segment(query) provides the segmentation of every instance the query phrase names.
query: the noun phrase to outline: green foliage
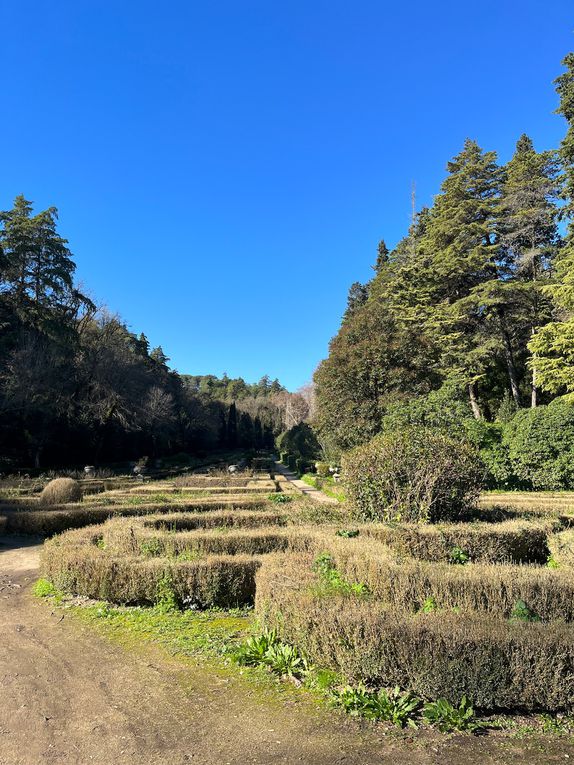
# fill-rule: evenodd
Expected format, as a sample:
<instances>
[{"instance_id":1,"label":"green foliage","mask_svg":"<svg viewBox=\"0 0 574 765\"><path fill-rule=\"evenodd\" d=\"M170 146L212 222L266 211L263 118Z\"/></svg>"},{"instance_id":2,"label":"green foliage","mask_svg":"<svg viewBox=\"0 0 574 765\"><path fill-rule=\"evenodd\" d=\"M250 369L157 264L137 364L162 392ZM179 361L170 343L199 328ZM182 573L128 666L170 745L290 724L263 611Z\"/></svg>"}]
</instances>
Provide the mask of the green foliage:
<instances>
[{"instance_id":1,"label":"green foliage","mask_svg":"<svg viewBox=\"0 0 574 765\"><path fill-rule=\"evenodd\" d=\"M319 581L319 587L315 590L316 594L324 596L343 595L352 595L360 597L366 597L369 593L368 587L364 583L356 582L350 582L337 570L334 559L329 553L323 553L316 558L313 564L313 571L318 575Z\"/></svg>"},{"instance_id":2,"label":"green foliage","mask_svg":"<svg viewBox=\"0 0 574 765\"><path fill-rule=\"evenodd\" d=\"M287 452L297 460L302 460L306 462L315 461L321 454L321 447L313 430L309 424L305 422L301 422L282 434L278 439L278 446L282 451ZM292 466L290 461L289 467L297 467L296 465Z\"/></svg>"},{"instance_id":3,"label":"green foliage","mask_svg":"<svg viewBox=\"0 0 574 765\"><path fill-rule=\"evenodd\" d=\"M291 502L292 498L290 496L280 492L276 492L268 495L268 500L274 504L285 504Z\"/></svg>"},{"instance_id":4,"label":"green foliage","mask_svg":"<svg viewBox=\"0 0 574 765\"><path fill-rule=\"evenodd\" d=\"M158 582L156 588L156 597L155 604L158 611L162 613L170 613L179 610L180 606L173 584L173 580L170 574L166 572L162 578Z\"/></svg>"},{"instance_id":5,"label":"green foliage","mask_svg":"<svg viewBox=\"0 0 574 765\"><path fill-rule=\"evenodd\" d=\"M276 630L265 630L261 633L250 637L238 646L233 655L236 662L242 665L249 666L254 666L265 663L265 658L271 647L276 645L279 641Z\"/></svg>"},{"instance_id":6,"label":"green foliage","mask_svg":"<svg viewBox=\"0 0 574 765\"><path fill-rule=\"evenodd\" d=\"M519 599L517 600L511 613L510 619L511 621L526 622L539 622L541 618L534 614L524 601Z\"/></svg>"},{"instance_id":7,"label":"green foliage","mask_svg":"<svg viewBox=\"0 0 574 765\"><path fill-rule=\"evenodd\" d=\"M421 612L426 614L435 612L438 607L435 598L431 596L426 599L423 604L421 608Z\"/></svg>"},{"instance_id":8,"label":"green foliage","mask_svg":"<svg viewBox=\"0 0 574 765\"><path fill-rule=\"evenodd\" d=\"M306 674L309 670L309 666L296 647L281 641L275 630L266 630L259 634L252 636L238 646L232 655L237 663L248 666L256 666L260 665L268 667L271 671L278 675L299 678Z\"/></svg>"},{"instance_id":9,"label":"green foliage","mask_svg":"<svg viewBox=\"0 0 574 765\"><path fill-rule=\"evenodd\" d=\"M376 691L369 691L363 684L356 687L346 686L341 689L334 689L331 694L333 703L341 708L350 715L357 716L372 720L378 720L391 722L401 728L408 724L410 727L417 728L413 717L421 705L421 701L410 693L406 692L401 692L398 686L390 690L383 689Z\"/></svg>"},{"instance_id":10,"label":"green foliage","mask_svg":"<svg viewBox=\"0 0 574 765\"><path fill-rule=\"evenodd\" d=\"M423 713L424 719L443 733L455 731L477 732L482 726L480 722L476 720L474 709L465 696L463 696L458 706L455 706L445 699L441 698L434 702L427 703L424 708Z\"/></svg>"},{"instance_id":11,"label":"green foliage","mask_svg":"<svg viewBox=\"0 0 574 765\"><path fill-rule=\"evenodd\" d=\"M357 529L341 529L336 532L336 536L347 538L354 538L360 535L360 531Z\"/></svg>"},{"instance_id":12,"label":"green foliage","mask_svg":"<svg viewBox=\"0 0 574 765\"><path fill-rule=\"evenodd\" d=\"M57 591L53 584L48 580L44 578L40 578L35 584L33 589L33 593L35 597L39 598L50 597L56 595Z\"/></svg>"},{"instance_id":13,"label":"green foliage","mask_svg":"<svg viewBox=\"0 0 574 765\"><path fill-rule=\"evenodd\" d=\"M456 519L476 503L483 475L477 453L470 445L436 432L419 428L411 428L380 435L364 446L358 447L344 456L343 475L350 502L356 515L366 520L418 522Z\"/></svg>"},{"instance_id":14,"label":"green foliage","mask_svg":"<svg viewBox=\"0 0 574 765\"><path fill-rule=\"evenodd\" d=\"M466 551L457 546L456 546L451 549L449 556L450 563L455 564L463 565L469 562L470 557Z\"/></svg>"},{"instance_id":15,"label":"green foliage","mask_svg":"<svg viewBox=\"0 0 574 765\"><path fill-rule=\"evenodd\" d=\"M574 405L565 400L559 399L546 406L542 406L528 410L520 410L504 429L503 443L507 449L513 472L525 484L535 489L564 489L574 487Z\"/></svg>"}]
</instances>

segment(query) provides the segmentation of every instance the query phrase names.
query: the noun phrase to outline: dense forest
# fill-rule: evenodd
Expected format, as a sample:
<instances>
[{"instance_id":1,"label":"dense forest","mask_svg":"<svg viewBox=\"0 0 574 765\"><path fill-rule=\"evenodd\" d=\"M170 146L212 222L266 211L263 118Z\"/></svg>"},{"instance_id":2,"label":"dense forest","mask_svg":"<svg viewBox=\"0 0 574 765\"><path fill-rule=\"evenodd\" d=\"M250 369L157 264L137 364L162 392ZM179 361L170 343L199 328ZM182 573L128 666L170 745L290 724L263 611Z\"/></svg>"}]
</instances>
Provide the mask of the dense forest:
<instances>
[{"instance_id":1,"label":"dense forest","mask_svg":"<svg viewBox=\"0 0 574 765\"><path fill-rule=\"evenodd\" d=\"M57 210L53 208L34 214L31 203L19 195L12 209L0 214L0 472L20 467L98 464L185 452L194 454L216 449L269 447L278 433L306 416L308 410L303 396L288 393L281 384L266 377L252 386L239 379L181 376L169 368L168 360L161 347L151 349L145 335L131 333L121 319L99 309L74 283L75 264L66 240L57 232Z\"/></svg>"},{"instance_id":2,"label":"dense forest","mask_svg":"<svg viewBox=\"0 0 574 765\"><path fill-rule=\"evenodd\" d=\"M564 58L565 72L556 79L560 113L567 121L567 133L558 150L538 151L527 134L519 137L511 161L501 166L494 151L486 151L470 138L447 166L447 175L432 206L417 213L407 234L391 252L381 240L371 281L352 285L340 330L330 345L329 356L315 372L317 407L316 426L325 451L334 456L372 438L375 434L411 423L429 426L469 439L482 450L492 483L506 485L525 482L550 488L572 484L574 471L569 464L574 456L574 409L567 395L574 390L574 53ZM559 459L564 463L540 478L540 464Z\"/></svg>"}]
</instances>

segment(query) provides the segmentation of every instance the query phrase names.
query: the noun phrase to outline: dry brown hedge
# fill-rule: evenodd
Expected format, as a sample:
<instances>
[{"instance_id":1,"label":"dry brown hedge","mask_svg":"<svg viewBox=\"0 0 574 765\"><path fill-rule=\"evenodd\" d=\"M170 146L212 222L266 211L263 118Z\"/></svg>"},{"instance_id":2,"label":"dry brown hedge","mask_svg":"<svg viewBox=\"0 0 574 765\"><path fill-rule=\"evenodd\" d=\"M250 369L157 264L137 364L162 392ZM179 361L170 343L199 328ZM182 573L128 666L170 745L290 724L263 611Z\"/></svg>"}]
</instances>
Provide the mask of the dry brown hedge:
<instances>
[{"instance_id":1,"label":"dry brown hedge","mask_svg":"<svg viewBox=\"0 0 574 765\"><path fill-rule=\"evenodd\" d=\"M209 556L202 559L187 561L168 560L164 558L146 559L126 556L116 557L95 546L102 529L82 529L80 537L56 537L45 543L42 559L43 574L58 588L66 592L116 603L135 605L152 605L157 601L159 584L168 581L179 603L188 605L193 604L202 608L243 606L253 602L255 591L255 574L260 564L259 559L243 556Z\"/></svg>"},{"instance_id":2,"label":"dry brown hedge","mask_svg":"<svg viewBox=\"0 0 574 765\"><path fill-rule=\"evenodd\" d=\"M574 621L574 579L568 569L553 570L542 566L494 564L479 564L455 565L414 560L410 558L398 559L375 542L357 539L333 541L328 548L332 553L339 569L350 581L365 583L374 598L399 611L418 611L431 597L440 609L458 608L467 611L487 612L503 619L510 616L518 600L523 600L532 611L544 620Z\"/></svg>"},{"instance_id":3,"label":"dry brown hedge","mask_svg":"<svg viewBox=\"0 0 574 765\"><path fill-rule=\"evenodd\" d=\"M520 709L557 711L571 708L574 700L574 627L562 624L515 623L482 615L448 613L410 614L364 598L338 596L327 598L314 596L308 588L313 580L305 563L292 557L270 559L259 571L257 577L256 610L262 625L278 629L284 639L296 645L313 663L340 672L350 683L365 682L377 687L398 685L411 690L425 699L444 697L456 704L466 694L477 708L488 710Z\"/></svg>"},{"instance_id":4,"label":"dry brown hedge","mask_svg":"<svg viewBox=\"0 0 574 765\"><path fill-rule=\"evenodd\" d=\"M494 562L502 562L506 561L536 563L546 563L549 553L547 534L552 528L550 524L533 524L526 522L508 521L501 523L489 523L430 525L412 524L372 526L365 527L364 533L379 540L399 553L423 560L449 562L456 547L465 552L471 561Z\"/></svg>"},{"instance_id":5,"label":"dry brown hedge","mask_svg":"<svg viewBox=\"0 0 574 765\"><path fill-rule=\"evenodd\" d=\"M103 522L110 518L163 513L207 512L219 509L244 509L254 510L263 509L269 506L267 502L259 499L234 501L211 499L174 503L155 503L132 505L77 505L47 510L19 509L10 510L5 506L1 509L7 520L7 532L48 536L65 531Z\"/></svg>"},{"instance_id":6,"label":"dry brown hedge","mask_svg":"<svg viewBox=\"0 0 574 765\"><path fill-rule=\"evenodd\" d=\"M111 554L118 555L178 556L185 552L205 555L262 555L278 552L301 551L317 548L314 536L306 534L299 530L273 527L250 529L234 528L195 530L174 532L145 527L142 523L111 520L102 527L102 535L107 549Z\"/></svg>"},{"instance_id":7,"label":"dry brown hedge","mask_svg":"<svg viewBox=\"0 0 574 765\"><path fill-rule=\"evenodd\" d=\"M255 512L247 511L240 511L230 512L225 510L212 512L172 514L144 519L144 526L164 531L178 531L226 527L243 528L254 528L274 526L285 526L287 522L287 516L283 513L259 511Z\"/></svg>"}]
</instances>

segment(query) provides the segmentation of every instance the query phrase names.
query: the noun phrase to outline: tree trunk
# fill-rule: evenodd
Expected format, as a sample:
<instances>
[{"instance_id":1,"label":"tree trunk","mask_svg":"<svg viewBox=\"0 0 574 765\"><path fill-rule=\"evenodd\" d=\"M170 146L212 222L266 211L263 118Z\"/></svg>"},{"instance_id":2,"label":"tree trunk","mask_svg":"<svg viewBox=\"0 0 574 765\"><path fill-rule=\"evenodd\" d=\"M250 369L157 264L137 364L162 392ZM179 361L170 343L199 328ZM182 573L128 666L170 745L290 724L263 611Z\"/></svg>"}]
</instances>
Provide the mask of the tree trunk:
<instances>
[{"instance_id":1,"label":"tree trunk","mask_svg":"<svg viewBox=\"0 0 574 765\"><path fill-rule=\"evenodd\" d=\"M534 353L533 358L534 362L532 366L532 373L531 396L531 408L537 408L537 397L538 392L537 383L537 370L535 362L536 356Z\"/></svg>"},{"instance_id":2,"label":"tree trunk","mask_svg":"<svg viewBox=\"0 0 574 765\"><path fill-rule=\"evenodd\" d=\"M507 331L503 327L502 334L505 358L512 394L515 404L520 408L520 395L518 383L518 379L513 357L511 342Z\"/></svg>"},{"instance_id":3,"label":"tree trunk","mask_svg":"<svg viewBox=\"0 0 574 765\"><path fill-rule=\"evenodd\" d=\"M482 419L482 414L478 402L476 394L476 382L472 382L468 384L468 390L471 408L474 416L477 420Z\"/></svg>"}]
</instances>

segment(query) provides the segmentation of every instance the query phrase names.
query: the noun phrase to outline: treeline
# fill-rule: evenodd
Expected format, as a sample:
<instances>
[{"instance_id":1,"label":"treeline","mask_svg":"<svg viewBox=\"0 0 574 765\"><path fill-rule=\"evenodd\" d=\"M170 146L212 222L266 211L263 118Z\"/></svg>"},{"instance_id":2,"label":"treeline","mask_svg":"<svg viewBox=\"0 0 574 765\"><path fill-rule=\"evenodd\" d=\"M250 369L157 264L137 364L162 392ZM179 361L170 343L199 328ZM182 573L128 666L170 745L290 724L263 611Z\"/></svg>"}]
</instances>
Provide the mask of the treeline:
<instances>
[{"instance_id":1,"label":"treeline","mask_svg":"<svg viewBox=\"0 0 574 765\"><path fill-rule=\"evenodd\" d=\"M447 175L432 206L418 212L406 236L391 252L381 241L372 278L367 284L355 283L350 289L347 309L337 336L330 343L329 356L316 371L317 428L325 450L335 454L369 440L372 436L401 422L430 423L455 431L464 421L480 446L488 439L502 443L502 434L471 423L508 423L519 410L538 408L574 390L574 53L564 59L566 71L555 81L560 100L559 111L569 125L559 150L537 151L528 135L520 136L512 159L501 166L494 151L484 151L474 140L467 140L461 152L447 164ZM527 417L540 422L541 412Z\"/></svg>"},{"instance_id":2,"label":"treeline","mask_svg":"<svg viewBox=\"0 0 574 765\"><path fill-rule=\"evenodd\" d=\"M292 397L277 381L263 380L254 386L238 381L183 377L171 370L161 347L151 349L146 336L133 334L119 318L99 310L74 284L75 265L66 240L57 232L57 212L54 207L34 215L31 203L20 195L11 210L0 213L0 472L18 467L63 466L117 462L141 457L203 452L215 449L240 447L257 448L272 446L274 436L282 431L285 406L272 396ZM233 401L234 391L242 401L243 410L238 412Z\"/></svg>"}]
</instances>

